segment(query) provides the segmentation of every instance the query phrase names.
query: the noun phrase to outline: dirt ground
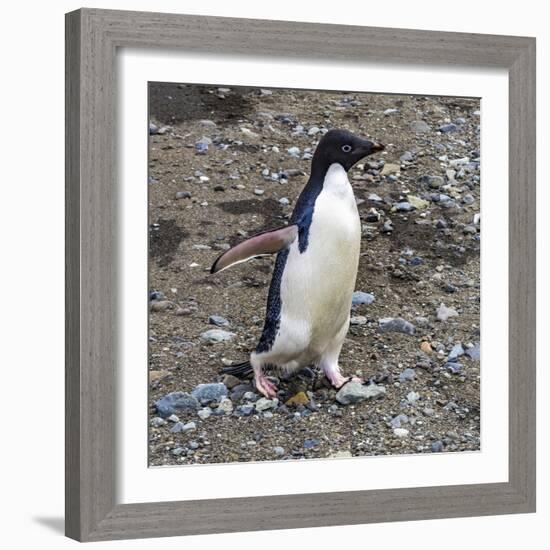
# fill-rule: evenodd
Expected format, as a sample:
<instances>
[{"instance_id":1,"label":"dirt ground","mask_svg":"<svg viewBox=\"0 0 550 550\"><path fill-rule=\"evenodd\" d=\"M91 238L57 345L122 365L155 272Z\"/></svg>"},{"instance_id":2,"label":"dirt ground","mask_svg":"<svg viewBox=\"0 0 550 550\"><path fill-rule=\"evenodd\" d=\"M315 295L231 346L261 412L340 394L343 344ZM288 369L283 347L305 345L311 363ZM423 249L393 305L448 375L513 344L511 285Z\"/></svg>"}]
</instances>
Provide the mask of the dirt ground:
<instances>
[{"instance_id":1,"label":"dirt ground","mask_svg":"<svg viewBox=\"0 0 550 550\"><path fill-rule=\"evenodd\" d=\"M475 352L479 343L480 286L479 281L479 101L474 99L219 87L176 84L150 84L149 194L151 311L150 316L150 462L151 466L186 464L480 450L480 364ZM245 361L260 337L274 258L262 257L210 276L209 266L224 249L259 231L284 225L309 174L310 155L323 132L331 128L347 128L360 135L386 143L386 151L367 158L349 172L363 224L362 252L355 290L373 294L374 302L353 307L351 326L339 362L345 375L355 374L386 388L383 397L341 406L334 391L312 370L291 380L280 380L279 404L264 412L253 409L256 396L243 399L243 390L255 391L219 375L225 363ZM199 384L219 382L225 379L231 404L225 413L212 402L203 418L196 410L177 410L177 418L160 414L154 403L171 392L191 392ZM208 322L211 315L223 316L230 324L218 328L234 334L232 340L211 344L202 342L202 333L216 327ZM403 318L415 327L414 334L380 331L380 318ZM458 314L438 321L436 312L442 303ZM307 398L301 405L283 404L302 390ZM469 353L448 358L453 346Z\"/></svg>"}]
</instances>

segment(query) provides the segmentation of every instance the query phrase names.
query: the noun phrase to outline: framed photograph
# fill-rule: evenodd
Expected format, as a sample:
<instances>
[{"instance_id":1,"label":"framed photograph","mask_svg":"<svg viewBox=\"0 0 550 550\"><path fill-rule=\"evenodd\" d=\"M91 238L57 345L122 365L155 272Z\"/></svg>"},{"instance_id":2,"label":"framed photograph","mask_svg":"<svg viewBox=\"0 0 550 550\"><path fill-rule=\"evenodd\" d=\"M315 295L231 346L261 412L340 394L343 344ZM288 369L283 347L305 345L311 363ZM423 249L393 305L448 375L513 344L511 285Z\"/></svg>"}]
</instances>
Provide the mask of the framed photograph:
<instances>
[{"instance_id":1,"label":"framed photograph","mask_svg":"<svg viewBox=\"0 0 550 550\"><path fill-rule=\"evenodd\" d=\"M535 42L533 38L86 9L66 15L66 535L84 541L307 527L535 511Z\"/></svg>"}]
</instances>

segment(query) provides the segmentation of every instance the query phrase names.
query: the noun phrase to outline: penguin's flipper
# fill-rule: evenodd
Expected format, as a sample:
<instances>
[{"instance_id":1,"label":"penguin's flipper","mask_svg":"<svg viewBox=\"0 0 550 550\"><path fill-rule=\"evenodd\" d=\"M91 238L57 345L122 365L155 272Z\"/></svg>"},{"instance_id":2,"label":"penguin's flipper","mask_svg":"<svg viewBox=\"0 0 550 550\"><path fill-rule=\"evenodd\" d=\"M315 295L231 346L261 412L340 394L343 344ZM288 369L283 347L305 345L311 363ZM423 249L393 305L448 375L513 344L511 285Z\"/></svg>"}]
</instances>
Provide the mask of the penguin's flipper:
<instances>
[{"instance_id":1,"label":"penguin's flipper","mask_svg":"<svg viewBox=\"0 0 550 550\"><path fill-rule=\"evenodd\" d=\"M274 254L287 247L297 238L299 229L297 225L290 225L278 229L264 232L253 236L223 253L217 258L211 268L210 273L217 273L229 267L238 263L244 262L254 257L265 255Z\"/></svg>"}]
</instances>

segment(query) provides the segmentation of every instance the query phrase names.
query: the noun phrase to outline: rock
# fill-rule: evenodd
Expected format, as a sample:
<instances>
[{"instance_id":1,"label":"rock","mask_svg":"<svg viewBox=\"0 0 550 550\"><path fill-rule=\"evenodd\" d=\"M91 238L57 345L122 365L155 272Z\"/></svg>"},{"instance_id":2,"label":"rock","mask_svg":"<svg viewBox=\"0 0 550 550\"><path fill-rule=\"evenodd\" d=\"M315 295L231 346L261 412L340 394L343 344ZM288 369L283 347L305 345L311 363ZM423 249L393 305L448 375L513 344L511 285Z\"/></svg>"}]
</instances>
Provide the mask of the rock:
<instances>
[{"instance_id":1,"label":"rock","mask_svg":"<svg viewBox=\"0 0 550 550\"><path fill-rule=\"evenodd\" d=\"M436 452L442 452L444 447L442 441L439 440L431 444L431 451L435 453Z\"/></svg>"},{"instance_id":2,"label":"rock","mask_svg":"<svg viewBox=\"0 0 550 550\"><path fill-rule=\"evenodd\" d=\"M230 341L235 337L234 333L226 331L219 329L212 329L202 333L199 338L206 343L212 344Z\"/></svg>"},{"instance_id":3,"label":"rock","mask_svg":"<svg viewBox=\"0 0 550 550\"><path fill-rule=\"evenodd\" d=\"M165 295L161 291L155 290L151 290L149 293L149 300L152 301L160 301L165 300Z\"/></svg>"},{"instance_id":4,"label":"rock","mask_svg":"<svg viewBox=\"0 0 550 550\"><path fill-rule=\"evenodd\" d=\"M403 414L399 414L399 415L395 417L391 420L390 424L392 428L399 428L404 424L408 423L409 419L407 415Z\"/></svg>"},{"instance_id":5,"label":"rock","mask_svg":"<svg viewBox=\"0 0 550 550\"><path fill-rule=\"evenodd\" d=\"M256 410L260 412L268 410L277 408L279 401L277 398L272 399L268 399L264 397L262 397L256 401L255 406Z\"/></svg>"},{"instance_id":6,"label":"rock","mask_svg":"<svg viewBox=\"0 0 550 550\"><path fill-rule=\"evenodd\" d=\"M454 345L452 349L448 355L447 360L450 362L457 361L458 357L464 354L464 350L461 344L460 343L455 345Z\"/></svg>"},{"instance_id":7,"label":"rock","mask_svg":"<svg viewBox=\"0 0 550 550\"><path fill-rule=\"evenodd\" d=\"M192 392L192 396L198 401L203 402L219 401L228 394L228 390L226 386L222 383L211 383L207 384L200 384L194 388Z\"/></svg>"},{"instance_id":8,"label":"rock","mask_svg":"<svg viewBox=\"0 0 550 550\"><path fill-rule=\"evenodd\" d=\"M171 433L185 433L196 430L196 423L192 421L184 425L182 422L178 422L174 424L174 425L170 430Z\"/></svg>"},{"instance_id":9,"label":"rock","mask_svg":"<svg viewBox=\"0 0 550 550\"><path fill-rule=\"evenodd\" d=\"M283 447L277 446L273 448L273 450L274 454L279 457L284 456L285 452L285 450Z\"/></svg>"},{"instance_id":10,"label":"rock","mask_svg":"<svg viewBox=\"0 0 550 550\"><path fill-rule=\"evenodd\" d=\"M411 368L406 368L399 376L400 383L401 382L409 381L414 379L416 375L415 370Z\"/></svg>"},{"instance_id":11,"label":"rock","mask_svg":"<svg viewBox=\"0 0 550 550\"><path fill-rule=\"evenodd\" d=\"M445 364L445 368L451 371L452 374L458 374L462 371L463 367L462 363L456 362L448 362Z\"/></svg>"},{"instance_id":12,"label":"rock","mask_svg":"<svg viewBox=\"0 0 550 550\"><path fill-rule=\"evenodd\" d=\"M407 199L410 205L414 208L420 210L427 208L430 204L429 201L425 200L413 195L407 195Z\"/></svg>"},{"instance_id":13,"label":"rock","mask_svg":"<svg viewBox=\"0 0 550 550\"><path fill-rule=\"evenodd\" d=\"M229 398L226 397L222 398L217 408L217 410L226 415L230 414L233 410L233 404L232 402Z\"/></svg>"},{"instance_id":14,"label":"rock","mask_svg":"<svg viewBox=\"0 0 550 550\"><path fill-rule=\"evenodd\" d=\"M255 409L254 405L250 404L246 404L239 406L236 410L237 414L244 416L249 416L253 413Z\"/></svg>"},{"instance_id":15,"label":"rock","mask_svg":"<svg viewBox=\"0 0 550 550\"><path fill-rule=\"evenodd\" d=\"M400 156L400 161L403 162L411 162L414 160L414 156L413 155L410 151L407 151Z\"/></svg>"},{"instance_id":16,"label":"rock","mask_svg":"<svg viewBox=\"0 0 550 550\"><path fill-rule=\"evenodd\" d=\"M383 318L379 320L379 330L381 333L394 332L398 332L410 335L415 335L415 327L409 322L401 318Z\"/></svg>"},{"instance_id":17,"label":"rock","mask_svg":"<svg viewBox=\"0 0 550 550\"><path fill-rule=\"evenodd\" d=\"M309 128L308 133L307 131L308 136L314 136L320 132L320 128L317 127L317 126L313 126Z\"/></svg>"},{"instance_id":18,"label":"rock","mask_svg":"<svg viewBox=\"0 0 550 550\"><path fill-rule=\"evenodd\" d=\"M367 399L382 397L386 394L386 387L374 384L367 385L354 381L350 381L343 386L336 394L336 399L341 405L346 405L358 403Z\"/></svg>"},{"instance_id":19,"label":"rock","mask_svg":"<svg viewBox=\"0 0 550 550\"><path fill-rule=\"evenodd\" d=\"M214 128L217 126L215 122L211 120L207 119L202 119L204 120L200 120L199 122L201 126L210 128Z\"/></svg>"},{"instance_id":20,"label":"rock","mask_svg":"<svg viewBox=\"0 0 550 550\"><path fill-rule=\"evenodd\" d=\"M254 189L254 194L258 196L260 196L264 194L265 192L265 190L257 188Z\"/></svg>"},{"instance_id":21,"label":"rock","mask_svg":"<svg viewBox=\"0 0 550 550\"><path fill-rule=\"evenodd\" d=\"M460 128L455 124L453 123L449 123L443 125L439 127L439 131L446 134L447 133L451 133L456 131Z\"/></svg>"},{"instance_id":22,"label":"rock","mask_svg":"<svg viewBox=\"0 0 550 550\"><path fill-rule=\"evenodd\" d=\"M415 132L416 133L425 133L431 131L431 128L426 122L418 120L416 121L411 122L410 127L411 131Z\"/></svg>"},{"instance_id":23,"label":"rock","mask_svg":"<svg viewBox=\"0 0 550 550\"><path fill-rule=\"evenodd\" d=\"M245 127L241 127L240 129L243 135L247 138L254 141L258 140L260 137L260 135Z\"/></svg>"},{"instance_id":24,"label":"rock","mask_svg":"<svg viewBox=\"0 0 550 550\"><path fill-rule=\"evenodd\" d=\"M154 403L156 409L159 415L166 418L178 411L195 410L199 408L199 402L194 396L184 392L174 392L164 396Z\"/></svg>"},{"instance_id":25,"label":"rock","mask_svg":"<svg viewBox=\"0 0 550 550\"><path fill-rule=\"evenodd\" d=\"M282 205L284 206L288 206L290 204L290 200L286 197L281 197L278 202Z\"/></svg>"},{"instance_id":26,"label":"rock","mask_svg":"<svg viewBox=\"0 0 550 550\"><path fill-rule=\"evenodd\" d=\"M167 420L173 423L176 423L180 421L179 417L175 414L173 414L169 416Z\"/></svg>"},{"instance_id":27,"label":"rock","mask_svg":"<svg viewBox=\"0 0 550 550\"><path fill-rule=\"evenodd\" d=\"M203 407L205 408L200 409L197 414L201 420L205 420L209 418L212 414L212 409L208 407Z\"/></svg>"},{"instance_id":28,"label":"rock","mask_svg":"<svg viewBox=\"0 0 550 550\"><path fill-rule=\"evenodd\" d=\"M195 143L195 149L198 154L204 154L208 151L209 145L213 144L210 138L206 137L202 137L200 140Z\"/></svg>"},{"instance_id":29,"label":"rock","mask_svg":"<svg viewBox=\"0 0 550 550\"><path fill-rule=\"evenodd\" d=\"M381 217L381 214L374 208L370 208L366 215L365 220L366 222L371 223L375 223L379 221Z\"/></svg>"},{"instance_id":30,"label":"rock","mask_svg":"<svg viewBox=\"0 0 550 550\"><path fill-rule=\"evenodd\" d=\"M394 428L393 431L394 435L399 438L403 438L408 437L410 431L404 428Z\"/></svg>"},{"instance_id":31,"label":"rock","mask_svg":"<svg viewBox=\"0 0 550 550\"><path fill-rule=\"evenodd\" d=\"M394 204L392 208L393 211L402 212L407 212L412 211L413 207L409 202L405 201L400 201L402 202L396 203Z\"/></svg>"},{"instance_id":32,"label":"rock","mask_svg":"<svg viewBox=\"0 0 550 550\"><path fill-rule=\"evenodd\" d=\"M423 411L422 411L424 415L430 417L434 416L435 412L435 410L427 407L428 408L423 409Z\"/></svg>"},{"instance_id":33,"label":"rock","mask_svg":"<svg viewBox=\"0 0 550 550\"><path fill-rule=\"evenodd\" d=\"M374 193L370 193L367 198L369 201L378 202L382 202L383 200L380 196Z\"/></svg>"},{"instance_id":34,"label":"rock","mask_svg":"<svg viewBox=\"0 0 550 550\"><path fill-rule=\"evenodd\" d=\"M164 370L155 370L153 371L149 371L149 381L151 382L155 382L164 378L171 375L170 371Z\"/></svg>"},{"instance_id":35,"label":"rock","mask_svg":"<svg viewBox=\"0 0 550 550\"><path fill-rule=\"evenodd\" d=\"M426 341L423 341L421 344L420 348L422 352L426 353L430 353L432 352L432 348L430 343Z\"/></svg>"},{"instance_id":36,"label":"rock","mask_svg":"<svg viewBox=\"0 0 550 550\"><path fill-rule=\"evenodd\" d=\"M398 113L399 111L399 109L393 108L389 108L385 110L384 109L383 113L386 117L387 116L391 114Z\"/></svg>"},{"instance_id":37,"label":"rock","mask_svg":"<svg viewBox=\"0 0 550 550\"><path fill-rule=\"evenodd\" d=\"M390 174L399 174L400 172L400 164L386 163L380 173L381 176L386 176Z\"/></svg>"},{"instance_id":38,"label":"rock","mask_svg":"<svg viewBox=\"0 0 550 550\"><path fill-rule=\"evenodd\" d=\"M254 402L258 400L259 396L255 392L251 391L246 391L242 396L242 400L245 401L249 401Z\"/></svg>"},{"instance_id":39,"label":"rock","mask_svg":"<svg viewBox=\"0 0 550 550\"><path fill-rule=\"evenodd\" d=\"M407 400L410 404L414 404L415 403L420 399L420 395L416 392L412 391L407 394Z\"/></svg>"},{"instance_id":40,"label":"rock","mask_svg":"<svg viewBox=\"0 0 550 550\"><path fill-rule=\"evenodd\" d=\"M306 439L304 442L304 448L307 449L311 449L317 446L321 443L320 440L316 439Z\"/></svg>"},{"instance_id":41,"label":"rock","mask_svg":"<svg viewBox=\"0 0 550 550\"><path fill-rule=\"evenodd\" d=\"M300 149L298 147L294 146L295 147L290 147L287 151L288 154L294 157L299 157L300 153Z\"/></svg>"},{"instance_id":42,"label":"rock","mask_svg":"<svg viewBox=\"0 0 550 550\"><path fill-rule=\"evenodd\" d=\"M360 316L354 316L350 318L350 324L356 326L361 326L366 324L368 319L364 316L358 315Z\"/></svg>"},{"instance_id":43,"label":"rock","mask_svg":"<svg viewBox=\"0 0 550 550\"><path fill-rule=\"evenodd\" d=\"M285 405L290 406L306 405L309 403L309 399L305 392L301 391L300 391L285 402Z\"/></svg>"},{"instance_id":44,"label":"rock","mask_svg":"<svg viewBox=\"0 0 550 550\"><path fill-rule=\"evenodd\" d=\"M150 425L156 428L158 428L167 424L166 420L160 417L155 417L150 421Z\"/></svg>"},{"instance_id":45,"label":"rock","mask_svg":"<svg viewBox=\"0 0 550 550\"><path fill-rule=\"evenodd\" d=\"M219 327L228 326L230 325L229 321L225 318L221 316L217 315L210 315L208 320L209 324L211 324Z\"/></svg>"},{"instance_id":46,"label":"rock","mask_svg":"<svg viewBox=\"0 0 550 550\"><path fill-rule=\"evenodd\" d=\"M375 298L372 294L360 291L355 291L352 296L352 306L356 306L364 304L368 305L372 304L375 300Z\"/></svg>"},{"instance_id":47,"label":"rock","mask_svg":"<svg viewBox=\"0 0 550 550\"><path fill-rule=\"evenodd\" d=\"M241 380L235 376L234 376L230 374L225 374L222 380L222 382L227 388L231 390L237 386L241 383Z\"/></svg>"},{"instance_id":48,"label":"rock","mask_svg":"<svg viewBox=\"0 0 550 550\"><path fill-rule=\"evenodd\" d=\"M473 360L478 361L480 360L480 343L476 343L474 346L470 347L465 350L465 354Z\"/></svg>"},{"instance_id":49,"label":"rock","mask_svg":"<svg viewBox=\"0 0 550 550\"><path fill-rule=\"evenodd\" d=\"M393 232L393 224L391 220L387 220L384 224L382 230L383 233L389 233Z\"/></svg>"},{"instance_id":50,"label":"rock","mask_svg":"<svg viewBox=\"0 0 550 550\"><path fill-rule=\"evenodd\" d=\"M446 322L448 319L459 315L457 311L451 308L446 307L442 302L438 308L437 307L436 313L437 319L442 322Z\"/></svg>"},{"instance_id":51,"label":"rock","mask_svg":"<svg viewBox=\"0 0 550 550\"><path fill-rule=\"evenodd\" d=\"M190 192L186 191L178 191L180 192L176 192L175 197L177 200L184 199L188 199L192 196Z\"/></svg>"},{"instance_id":52,"label":"rock","mask_svg":"<svg viewBox=\"0 0 550 550\"><path fill-rule=\"evenodd\" d=\"M162 300L160 301L154 301L150 302L150 310L153 312L160 312L165 311L174 307L174 304L170 301L166 300Z\"/></svg>"}]
</instances>

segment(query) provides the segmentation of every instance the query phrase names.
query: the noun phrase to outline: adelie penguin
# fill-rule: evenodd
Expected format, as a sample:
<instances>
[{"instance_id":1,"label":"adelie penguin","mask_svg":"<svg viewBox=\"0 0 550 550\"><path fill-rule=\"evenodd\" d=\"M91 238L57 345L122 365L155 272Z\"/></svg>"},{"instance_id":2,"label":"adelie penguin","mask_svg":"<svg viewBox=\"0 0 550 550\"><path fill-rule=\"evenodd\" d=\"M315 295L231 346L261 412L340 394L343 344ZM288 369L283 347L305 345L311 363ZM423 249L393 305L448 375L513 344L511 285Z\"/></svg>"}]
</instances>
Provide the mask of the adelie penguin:
<instances>
[{"instance_id":1,"label":"adelie penguin","mask_svg":"<svg viewBox=\"0 0 550 550\"><path fill-rule=\"evenodd\" d=\"M334 129L326 133L320 141L313 156L310 176L297 201L288 226L258 234L235 246L218 257L212 266L211 273L217 273L231 266L257 256L278 253L269 290L263 331L255 350L251 353L249 363L224 370L238 375L252 367L257 389L267 397L275 397L277 388L265 375L265 368L280 370L287 375L313 364L320 368L334 387L339 388L349 380L342 375L339 364L339 356L349 325L352 296L355 286L360 251L361 225L353 190L348 179L348 172L353 165L366 156L384 149L383 145L357 136L346 130Z\"/></svg>"}]
</instances>

